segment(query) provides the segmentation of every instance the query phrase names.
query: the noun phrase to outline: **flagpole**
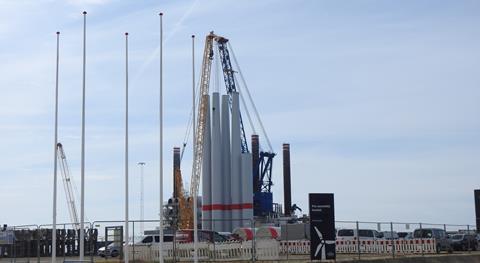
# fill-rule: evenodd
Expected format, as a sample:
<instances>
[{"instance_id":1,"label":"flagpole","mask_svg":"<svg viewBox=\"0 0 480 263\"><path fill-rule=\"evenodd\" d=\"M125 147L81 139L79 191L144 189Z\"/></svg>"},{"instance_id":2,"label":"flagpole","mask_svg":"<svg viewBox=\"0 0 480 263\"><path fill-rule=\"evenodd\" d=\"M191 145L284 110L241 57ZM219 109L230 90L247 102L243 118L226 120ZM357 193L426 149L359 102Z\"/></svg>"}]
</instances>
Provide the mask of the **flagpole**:
<instances>
[{"instance_id":1,"label":"flagpole","mask_svg":"<svg viewBox=\"0 0 480 263\"><path fill-rule=\"evenodd\" d=\"M195 51L194 47L195 41L195 35L192 35L192 91L193 95L192 98L193 104L192 102L193 126L192 124L193 132L192 131L193 139L193 156L195 156L195 152L196 148L195 144L196 140L196 135L195 131L196 127L195 122L196 124L195 117L195 62L195 58L194 60ZM194 238L194 262L197 263L198 261L198 211L197 213L198 208L197 205L198 203L197 198L198 200L197 194L193 194L193 204Z\"/></svg>"},{"instance_id":2,"label":"flagpole","mask_svg":"<svg viewBox=\"0 0 480 263\"><path fill-rule=\"evenodd\" d=\"M81 208L80 231L80 248L79 255L80 261L84 261L84 248L85 230L84 226L85 220L84 206L85 196L85 86L86 64L86 16L87 12L83 11L84 20L83 29L83 65L82 88L82 115L81 138L81 203Z\"/></svg>"},{"instance_id":3,"label":"flagpole","mask_svg":"<svg viewBox=\"0 0 480 263\"><path fill-rule=\"evenodd\" d=\"M160 19L160 100L159 104L160 126L160 163L160 187L159 192L160 196L159 200L160 204L159 223L159 263L164 263L163 256L163 13L159 13Z\"/></svg>"},{"instance_id":4,"label":"flagpole","mask_svg":"<svg viewBox=\"0 0 480 263\"><path fill-rule=\"evenodd\" d=\"M128 163L128 135L129 129L128 116L129 108L128 93L129 95L128 86L129 82L128 75L128 31L125 34L125 108L125 167L125 235L124 258L124 262L127 263L129 262L129 253L128 249L129 235L129 182L128 177L129 176L128 171L129 166Z\"/></svg>"},{"instance_id":5,"label":"flagpole","mask_svg":"<svg viewBox=\"0 0 480 263\"><path fill-rule=\"evenodd\" d=\"M58 94L59 72L59 38L60 32L56 32L56 40L57 44L56 51L56 73L55 96L55 112L54 145L54 172L53 195L53 212L52 233L52 263L56 263L56 237L57 215L57 154L58 132Z\"/></svg>"}]
</instances>

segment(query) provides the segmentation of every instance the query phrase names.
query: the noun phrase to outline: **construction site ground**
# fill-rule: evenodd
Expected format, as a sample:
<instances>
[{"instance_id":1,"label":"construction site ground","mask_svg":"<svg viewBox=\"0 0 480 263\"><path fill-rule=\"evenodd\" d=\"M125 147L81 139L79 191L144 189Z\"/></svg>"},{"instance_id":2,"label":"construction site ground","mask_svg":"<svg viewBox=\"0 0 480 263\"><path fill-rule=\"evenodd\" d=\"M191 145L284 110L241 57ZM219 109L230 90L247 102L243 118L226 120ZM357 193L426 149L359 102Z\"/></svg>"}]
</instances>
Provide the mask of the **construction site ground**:
<instances>
[{"instance_id":1,"label":"construction site ground","mask_svg":"<svg viewBox=\"0 0 480 263\"><path fill-rule=\"evenodd\" d=\"M383 262L400 263L406 262L410 263L480 263L480 251L474 251L472 252L455 252L450 254L445 253L430 255L398 255L394 258L390 255L384 255L362 254L359 259L357 254L338 254L336 262L343 262L347 263L352 262L360 262L365 263L370 262L379 263ZM263 263L270 262L311 262L308 255L289 255L288 257L284 256L280 260L268 261L254 261ZM38 262L38 258L0 258L0 263L33 263ZM92 262L104 263L115 263L124 262L123 260L110 258L106 259L101 257L94 257ZM57 257L57 263L79 262L78 257ZM47 263L51 262L51 258L47 257L40 258L40 263ZM132 259L128 262L135 263L146 263L148 262L133 260ZM90 257L86 257L84 262L90 262L91 258ZM230 262L252 262L252 260L245 261L227 261ZM224 260L220 261L215 261L200 261L203 262L225 262ZM176 261L179 262L190 262L188 261ZM333 261L321 261L324 262L335 262ZM173 261L164 261L168 263Z\"/></svg>"}]
</instances>

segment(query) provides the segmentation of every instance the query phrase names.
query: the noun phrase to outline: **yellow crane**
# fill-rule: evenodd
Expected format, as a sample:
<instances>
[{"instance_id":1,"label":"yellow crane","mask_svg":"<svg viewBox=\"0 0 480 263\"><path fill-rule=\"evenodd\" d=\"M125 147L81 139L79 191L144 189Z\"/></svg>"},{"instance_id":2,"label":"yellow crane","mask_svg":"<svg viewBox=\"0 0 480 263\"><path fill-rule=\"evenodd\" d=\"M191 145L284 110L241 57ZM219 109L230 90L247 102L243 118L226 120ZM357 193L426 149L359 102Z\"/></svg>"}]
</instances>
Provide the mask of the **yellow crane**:
<instances>
[{"instance_id":1,"label":"yellow crane","mask_svg":"<svg viewBox=\"0 0 480 263\"><path fill-rule=\"evenodd\" d=\"M178 211L178 229L193 229L193 209L192 202L191 198L188 198L183 187L182 177L180 168L175 168L174 174L175 186L175 192L177 193Z\"/></svg>"},{"instance_id":2,"label":"yellow crane","mask_svg":"<svg viewBox=\"0 0 480 263\"><path fill-rule=\"evenodd\" d=\"M202 71L200 82L199 98L198 113L195 130L196 134L195 139L193 144L194 150L192 169L192 174L190 182L190 191L188 195L183 187L181 172L179 168L174 170L175 190L178 196L178 227L181 229L191 229L194 227L193 212L193 197L194 195L198 196L198 189L200 181L200 177L202 168L204 139L208 98L211 68L213 57L213 41L218 37L212 32L206 36L204 50L203 54Z\"/></svg>"}]
</instances>

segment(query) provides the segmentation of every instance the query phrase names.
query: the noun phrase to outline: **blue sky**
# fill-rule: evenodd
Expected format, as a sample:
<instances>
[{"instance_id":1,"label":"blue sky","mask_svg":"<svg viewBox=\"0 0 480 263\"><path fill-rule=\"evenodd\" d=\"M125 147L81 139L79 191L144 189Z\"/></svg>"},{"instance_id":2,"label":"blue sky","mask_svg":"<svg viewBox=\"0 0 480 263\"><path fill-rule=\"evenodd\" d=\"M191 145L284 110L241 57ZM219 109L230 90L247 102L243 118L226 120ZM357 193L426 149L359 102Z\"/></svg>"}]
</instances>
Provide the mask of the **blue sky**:
<instances>
[{"instance_id":1,"label":"blue sky","mask_svg":"<svg viewBox=\"0 0 480 263\"><path fill-rule=\"evenodd\" d=\"M59 139L64 145L73 175L78 185L80 170L81 78L82 62L82 10L88 10L87 62L86 169L86 217L97 219L123 219L123 202L124 32L130 32L131 122L130 138L131 216L138 219L139 171L136 162L145 161L146 191L145 218L155 218L158 210L158 65L159 11L164 12L165 38L165 168L165 199L171 194L171 148L181 145L188 121L191 98L190 35L197 34L197 70L200 66L203 37L211 30L230 39L242 70L278 157L274 167L274 200L282 203L281 143L291 143L293 202L306 209L308 192L335 192L337 219L428 222L474 224L473 189L479 188L480 154L480 74L479 1L156 1L72 0L7 1L0 1L0 80L3 89L0 99L0 197L2 209L0 224L50 223L51 217L55 59L55 31L61 31ZM63 190L59 183L59 221L69 221ZM191 156L187 153L182 166L185 180L190 180Z\"/></svg>"}]
</instances>

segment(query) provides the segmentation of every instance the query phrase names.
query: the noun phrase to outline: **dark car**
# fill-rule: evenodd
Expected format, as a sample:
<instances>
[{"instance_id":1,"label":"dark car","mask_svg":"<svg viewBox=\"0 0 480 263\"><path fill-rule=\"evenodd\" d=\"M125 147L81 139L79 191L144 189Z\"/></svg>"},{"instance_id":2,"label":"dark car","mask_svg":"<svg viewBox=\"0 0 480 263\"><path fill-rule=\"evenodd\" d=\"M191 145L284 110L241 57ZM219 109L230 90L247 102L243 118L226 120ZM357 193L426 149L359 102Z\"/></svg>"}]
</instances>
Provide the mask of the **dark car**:
<instances>
[{"instance_id":1,"label":"dark car","mask_svg":"<svg viewBox=\"0 0 480 263\"><path fill-rule=\"evenodd\" d=\"M476 251L478 247L478 244L476 239L474 235L466 234L455 234L451 236L451 245L454 250L458 250L465 251L471 250Z\"/></svg>"},{"instance_id":2,"label":"dark car","mask_svg":"<svg viewBox=\"0 0 480 263\"><path fill-rule=\"evenodd\" d=\"M198 230L199 236L198 241L201 242L207 242L211 243L218 242L224 242L229 240L218 232L206 230ZM175 238L177 242L185 243L189 243L194 241L194 231L190 229L185 229L187 230L177 230Z\"/></svg>"},{"instance_id":3,"label":"dark car","mask_svg":"<svg viewBox=\"0 0 480 263\"><path fill-rule=\"evenodd\" d=\"M117 242L113 242L111 243L105 247L103 247L99 248L97 252L98 256L103 257L115 257L119 256L122 249L121 244Z\"/></svg>"},{"instance_id":4,"label":"dark car","mask_svg":"<svg viewBox=\"0 0 480 263\"><path fill-rule=\"evenodd\" d=\"M434 238L436 241L436 252L439 253L442 251L447 251L451 254L452 250L451 242L445 230L437 228L421 228L423 229L418 229L414 230L413 234L413 238L417 239L420 238Z\"/></svg>"},{"instance_id":5,"label":"dark car","mask_svg":"<svg viewBox=\"0 0 480 263\"><path fill-rule=\"evenodd\" d=\"M410 232L399 232L397 233L399 238L402 239L412 239L412 233Z\"/></svg>"}]
</instances>

